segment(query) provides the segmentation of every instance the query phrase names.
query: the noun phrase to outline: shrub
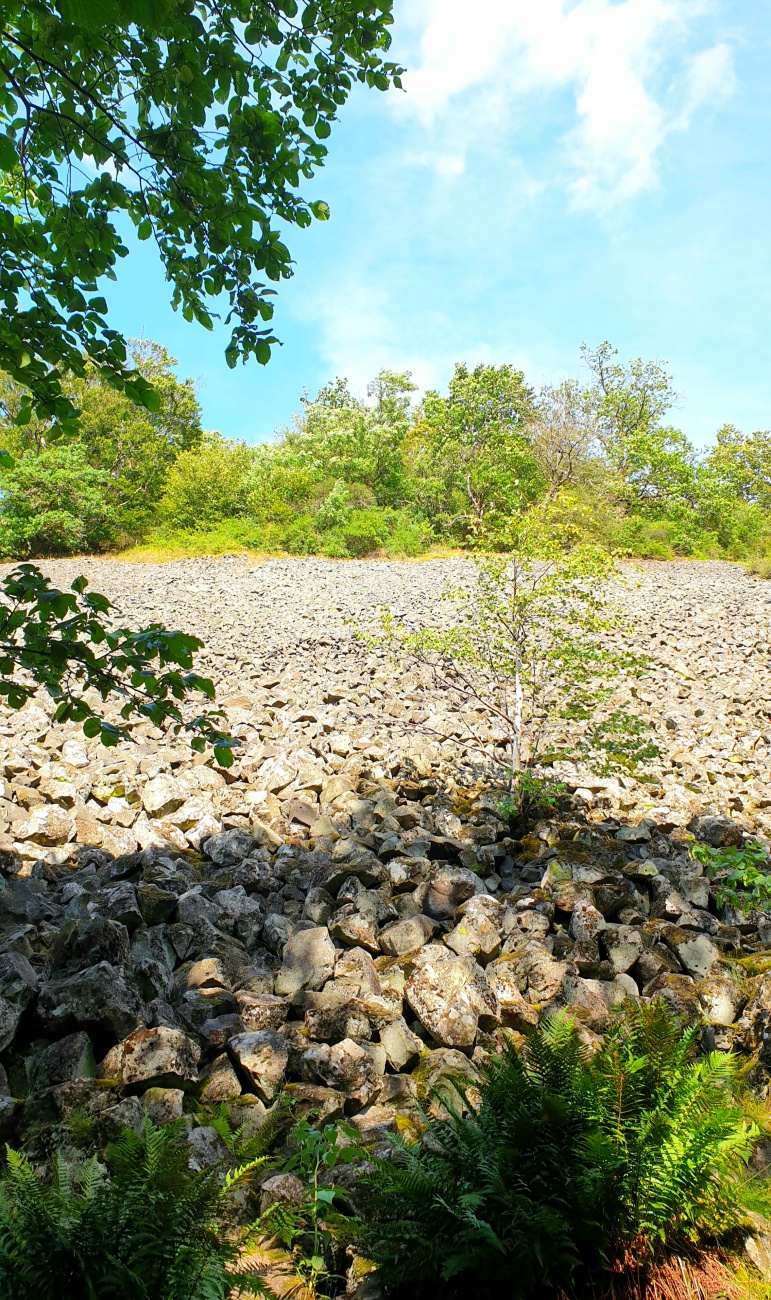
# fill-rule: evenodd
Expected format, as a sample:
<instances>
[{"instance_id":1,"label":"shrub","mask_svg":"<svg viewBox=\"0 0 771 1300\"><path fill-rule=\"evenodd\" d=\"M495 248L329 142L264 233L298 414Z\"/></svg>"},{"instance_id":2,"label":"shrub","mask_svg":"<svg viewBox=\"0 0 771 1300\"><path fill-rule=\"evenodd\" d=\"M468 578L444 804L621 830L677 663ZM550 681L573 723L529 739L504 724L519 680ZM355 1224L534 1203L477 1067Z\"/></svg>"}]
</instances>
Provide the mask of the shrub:
<instances>
[{"instance_id":1,"label":"shrub","mask_svg":"<svg viewBox=\"0 0 771 1300\"><path fill-rule=\"evenodd\" d=\"M281 547L291 554L303 556L317 554L321 547L320 540L315 528L313 519L309 516L300 516L288 527L282 530L281 537Z\"/></svg>"},{"instance_id":2,"label":"shrub","mask_svg":"<svg viewBox=\"0 0 771 1300\"><path fill-rule=\"evenodd\" d=\"M683 1247L697 1248L746 1222L746 1206L760 1207L765 1198L744 1171L758 1131L736 1099L737 1067L733 1057L717 1053L695 1060L697 1029L684 1032L668 1010L657 1004L635 1007L615 1023L598 1053L590 1058L569 1018L560 1014L545 1022L519 1054L512 1046L486 1070L476 1101L459 1093L457 1105L445 1101L445 1118L428 1118L428 1132L420 1145L396 1144L393 1161L380 1160L368 1181L371 1224L364 1239L367 1253L379 1265L383 1281L411 1300L439 1296L479 1300L505 1295L513 1300L538 1295L610 1295L615 1273L615 1295L623 1295L622 1281Z\"/></svg>"},{"instance_id":3,"label":"shrub","mask_svg":"<svg viewBox=\"0 0 771 1300\"><path fill-rule=\"evenodd\" d=\"M169 471L160 505L161 515L168 526L177 529L203 530L245 512L248 493L247 481L254 453L244 444L231 442L215 434L209 434L200 446L182 453Z\"/></svg>"},{"instance_id":4,"label":"shrub","mask_svg":"<svg viewBox=\"0 0 771 1300\"><path fill-rule=\"evenodd\" d=\"M84 447L75 444L56 446L37 453L28 450L19 455L14 466L2 473L2 497L0 503L0 548L4 554L25 557L70 554L86 551L100 551L116 539L116 515L106 496L108 477L107 472L89 465Z\"/></svg>"}]
</instances>

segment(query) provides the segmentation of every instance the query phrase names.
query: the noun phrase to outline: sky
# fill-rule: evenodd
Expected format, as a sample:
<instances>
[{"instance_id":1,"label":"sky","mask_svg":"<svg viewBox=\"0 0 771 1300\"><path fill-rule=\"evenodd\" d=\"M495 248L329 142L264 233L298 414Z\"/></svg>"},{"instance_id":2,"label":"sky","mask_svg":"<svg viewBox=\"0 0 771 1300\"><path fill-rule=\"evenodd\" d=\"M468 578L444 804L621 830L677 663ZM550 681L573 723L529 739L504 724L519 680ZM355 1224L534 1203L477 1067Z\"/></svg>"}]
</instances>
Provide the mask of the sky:
<instances>
[{"instance_id":1,"label":"sky","mask_svg":"<svg viewBox=\"0 0 771 1300\"><path fill-rule=\"evenodd\" d=\"M516 364L535 387L581 373L580 344L610 340L622 357L667 361L680 397L671 418L700 447L727 421L747 431L771 426L771 0L396 0L391 53L407 69L403 92L356 89L332 132L328 164L305 189L305 197L329 202L331 219L289 234L296 276L280 286L274 325L283 345L266 368L253 361L230 372L223 357L228 332L187 323L169 307L169 287L148 243L135 245L110 289L111 325L164 343L197 385L206 427L249 442L261 441L288 424L303 392L313 393L333 376L345 376L359 395L382 367L411 371L420 389L445 387L456 361Z\"/></svg>"}]
</instances>

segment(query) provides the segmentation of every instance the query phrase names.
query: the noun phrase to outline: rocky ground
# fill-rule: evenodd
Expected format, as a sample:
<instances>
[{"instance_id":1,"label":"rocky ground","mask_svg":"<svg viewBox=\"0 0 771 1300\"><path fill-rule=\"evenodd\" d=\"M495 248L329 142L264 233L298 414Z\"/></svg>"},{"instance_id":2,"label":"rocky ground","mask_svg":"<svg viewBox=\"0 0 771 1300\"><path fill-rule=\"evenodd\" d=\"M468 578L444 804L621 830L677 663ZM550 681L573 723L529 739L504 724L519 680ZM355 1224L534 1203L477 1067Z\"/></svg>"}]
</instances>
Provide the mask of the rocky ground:
<instances>
[{"instance_id":1,"label":"rocky ground","mask_svg":"<svg viewBox=\"0 0 771 1300\"><path fill-rule=\"evenodd\" d=\"M354 628L376 629L383 605L413 624L445 617L444 584L469 581L472 566L458 559L410 563L224 558L145 566L105 560L61 561L45 567L61 586L83 571L133 625L159 618L205 639L202 667L214 677L230 726L245 742L230 773L153 727L141 727L135 741L106 752L73 727L54 727L44 699L0 717L0 872L0 1111L4 1136L13 1140L86 1116L106 1135L118 1125L187 1114L192 1155L201 1166L229 1157L206 1114L218 1103L258 1124L283 1092L328 1118L348 1114L370 1144L420 1127L415 1098L448 1072L471 1071L499 1043L502 1028L521 1034L556 1006L570 1006L591 1039L623 998L662 995L689 1021L703 1020L708 1041L749 1052L762 1048L771 1007L771 981L758 954L771 944L765 917L718 911L708 882L687 851L691 833L717 846L771 833L770 587L728 564L652 564L628 569L613 587L623 615L619 638L650 656L650 668L623 696L650 722L660 753L641 779L600 778L564 762L560 773L572 795L560 813L517 839L497 813L490 763L496 735L485 716L474 715L475 739L448 699L419 670L395 666L385 650L357 641Z\"/></svg>"}]
</instances>

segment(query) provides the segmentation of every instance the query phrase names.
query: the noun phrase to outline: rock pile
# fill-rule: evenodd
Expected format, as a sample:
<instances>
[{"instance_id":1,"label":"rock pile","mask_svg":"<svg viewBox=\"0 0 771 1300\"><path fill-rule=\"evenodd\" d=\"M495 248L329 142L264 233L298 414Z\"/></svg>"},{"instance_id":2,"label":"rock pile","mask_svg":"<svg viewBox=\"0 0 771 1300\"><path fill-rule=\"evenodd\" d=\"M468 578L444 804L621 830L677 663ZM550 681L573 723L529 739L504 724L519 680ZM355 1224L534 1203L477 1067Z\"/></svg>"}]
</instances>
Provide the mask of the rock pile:
<instances>
[{"instance_id":1,"label":"rock pile","mask_svg":"<svg viewBox=\"0 0 771 1300\"><path fill-rule=\"evenodd\" d=\"M258 820L204 837L198 854L154 847L114 857L98 846L81 852L78 863L36 863L29 874L6 854L0 906L0 1093L0 1112L6 1137L87 1114L106 1136L122 1124L190 1115L190 1139L199 1162L216 1162L225 1152L204 1111L224 1101L236 1119L260 1123L282 1093L329 1119L347 1114L369 1142L418 1126L417 1097L447 1075L467 1074L502 1042L502 1029L523 1033L557 1007L569 1007L590 1039L604 1029L612 1008L628 997L662 997L690 1024L702 1019L714 1045L752 1050L764 1043L771 1006L771 976L738 979L726 959L757 952L771 941L767 917L718 916L700 865L690 859L683 833L667 834L648 818L636 826L572 817L540 823L527 838L515 842L484 796L460 810L432 781L359 784L334 775L323 782L311 840L284 842ZM708 815L691 823L695 834L717 845L741 840L741 831L730 819Z\"/></svg>"},{"instance_id":2,"label":"rock pile","mask_svg":"<svg viewBox=\"0 0 771 1300\"><path fill-rule=\"evenodd\" d=\"M625 997L660 995L719 1047L764 1048L771 1009L771 979L736 962L771 945L765 917L719 913L700 866L689 858L687 830L718 846L770 829L768 637L771 592L730 565L650 566L620 591L629 643L654 651L649 674L633 687L662 750L645 783L604 779L563 766L573 808L515 840L484 781L481 751L433 684L356 641L345 618L371 625L383 603L416 622L442 616L442 586L469 573L465 560L416 565L280 561L256 567L233 559L165 565L159 572L110 562L61 562L48 567L59 584L86 568L94 586L117 599L132 622L157 618L200 633L230 726L245 738L236 768L225 774L172 736L145 726L135 742L106 752L71 728L53 727L43 698L1 719L0 878L0 1117L5 1138L86 1115L106 1136L121 1124L189 1115L192 1158L202 1166L227 1156L205 1110L224 1101L237 1121L261 1122L282 1094L328 1118L347 1114L370 1142L420 1126L416 1100L446 1075L469 1072L500 1044L503 1029L521 1034L556 1007L569 1006L590 1041Z\"/></svg>"}]
</instances>

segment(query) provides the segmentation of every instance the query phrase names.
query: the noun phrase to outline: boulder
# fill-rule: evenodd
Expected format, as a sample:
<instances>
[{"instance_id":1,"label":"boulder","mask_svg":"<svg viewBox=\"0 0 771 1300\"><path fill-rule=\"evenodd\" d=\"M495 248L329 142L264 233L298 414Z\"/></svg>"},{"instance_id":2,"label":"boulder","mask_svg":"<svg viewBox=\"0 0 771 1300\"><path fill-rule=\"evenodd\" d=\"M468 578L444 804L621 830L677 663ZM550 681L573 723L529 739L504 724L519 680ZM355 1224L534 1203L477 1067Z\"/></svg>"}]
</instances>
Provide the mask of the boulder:
<instances>
[{"instance_id":1,"label":"boulder","mask_svg":"<svg viewBox=\"0 0 771 1300\"><path fill-rule=\"evenodd\" d=\"M221 866L231 865L249 857L255 847L256 841L252 834L239 828L235 828L212 835L202 843L202 848L208 857Z\"/></svg>"},{"instance_id":2,"label":"boulder","mask_svg":"<svg viewBox=\"0 0 771 1300\"><path fill-rule=\"evenodd\" d=\"M97 1073L93 1046L87 1033L82 1031L66 1036L57 1042L32 1053L26 1060L25 1067L30 1090L36 1092L75 1080L95 1078Z\"/></svg>"},{"instance_id":3,"label":"boulder","mask_svg":"<svg viewBox=\"0 0 771 1300\"><path fill-rule=\"evenodd\" d=\"M437 924L427 915L416 915L416 916L395 922L381 931L379 938L379 946L384 954L398 957L415 951L430 940Z\"/></svg>"},{"instance_id":4,"label":"boulder","mask_svg":"<svg viewBox=\"0 0 771 1300\"><path fill-rule=\"evenodd\" d=\"M162 818L178 809L185 801L185 792L176 780L166 775L159 775L148 781L142 792L141 799L144 810L153 818Z\"/></svg>"},{"instance_id":5,"label":"boulder","mask_svg":"<svg viewBox=\"0 0 771 1300\"><path fill-rule=\"evenodd\" d=\"M451 1047L472 1047L481 1017L498 1021L500 1014L496 999L480 966L471 957L458 957L445 947L433 944L421 949L416 966L405 984L405 997L415 1015L440 1045Z\"/></svg>"},{"instance_id":6,"label":"boulder","mask_svg":"<svg viewBox=\"0 0 771 1300\"><path fill-rule=\"evenodd\" d=\"M49 981L42 986L38 999L36 1014L44 1030L56 1034L64 1034L77 1028L83 1028L100 1042L118 1042L133 1030L143 1025L146 1013L137 989L126 977L125 973L105 960L73 975Z\"/></svg>"},{"instance_id":7,"label":"boulder","mask_svg":"<svg viewBox=\"0 0 771 1300\"><path fill-rule=\"evenodd\" d=\"M335 1045L319 1044L308 1049L303 1056L303 1068L321 1081L324 1085L344 1094L347 1099L347 1109L352 1113L360 1109L377 1095L386 1063L386 1055L384 1049L361 1044L349 1039L345 1039Z\"/></svg>"},{"instance_id":8,"label":"boulder","mask_svg":"<svg viewBox=\"0 0 771 1300\"><path fill-rule=\"evenodd\" d=\"M698 979L706 978L720 957L720 951L712 941L704 934L695 933L688 930L673 927L666 932L664 939L667 946L675 955L686 972Z\"/></svg>"},{"instance_id":9,"label":"boulder","mask_svg":"<svg viewBox=\"0 0 771 1300\"><path fill-rule=\"evenodd\" d=\"M693 817L688 824L688 828L696 839L713 847L741 846L744 841L741 827L729 818L724 816L708 814Z\"/></svg>"},{"instance_id":10,"label":"boulder","mask_svg":"<svg viewBox=\"0 0 771 1300\"><path fill-rule=\"evenodd\" d=\"M421 1039L410 1030L402 1016L383 1026L380 1032L380 1042L385 1050L388 1063L394 1071L400 1072L415 1062L423 1049L424 1045Z\"/></svg>"},{"instance_id":11,"label":"boulder","mask_svg":"<svg viewBox=\"0 0 771 1300\"><path fill-rule=\"evenodd\" d=\"M289 937L283 950L283 964L275 979L275 994L291 997L303 989L319 989L333 973L337 954L328 929L324 927L314 927L297 932Z\"/></svg>"},{"instance_id":12,"label":"boulder","mask_svg":"<svg viewBox=\"0 0 771 1300\"><path fill-rule=\"evenodd\" d=\"M188 1091L198 1083L199 1046L193 1039L180 1031L162 1026L155 1028L135 1030L108 1052L102 1063L102 1071L106 1077L119 1079L124 1087L143 1090L147 1086L182 1089Z\"/></svg>"},{"instance_id":13,"label":"boulder","mask_svg":"<svg viewBox=\"0 0 771 1300\"><path fill-rule=\"evenodd\" d=\"M229 1040L228 1051L237 1069L264 1103L269 1105L277 1094L284 1079L289 1058L289 1052L284 1037L272 1030L261 1030L237 1035Z\"/></svg>"}]
</instances>

